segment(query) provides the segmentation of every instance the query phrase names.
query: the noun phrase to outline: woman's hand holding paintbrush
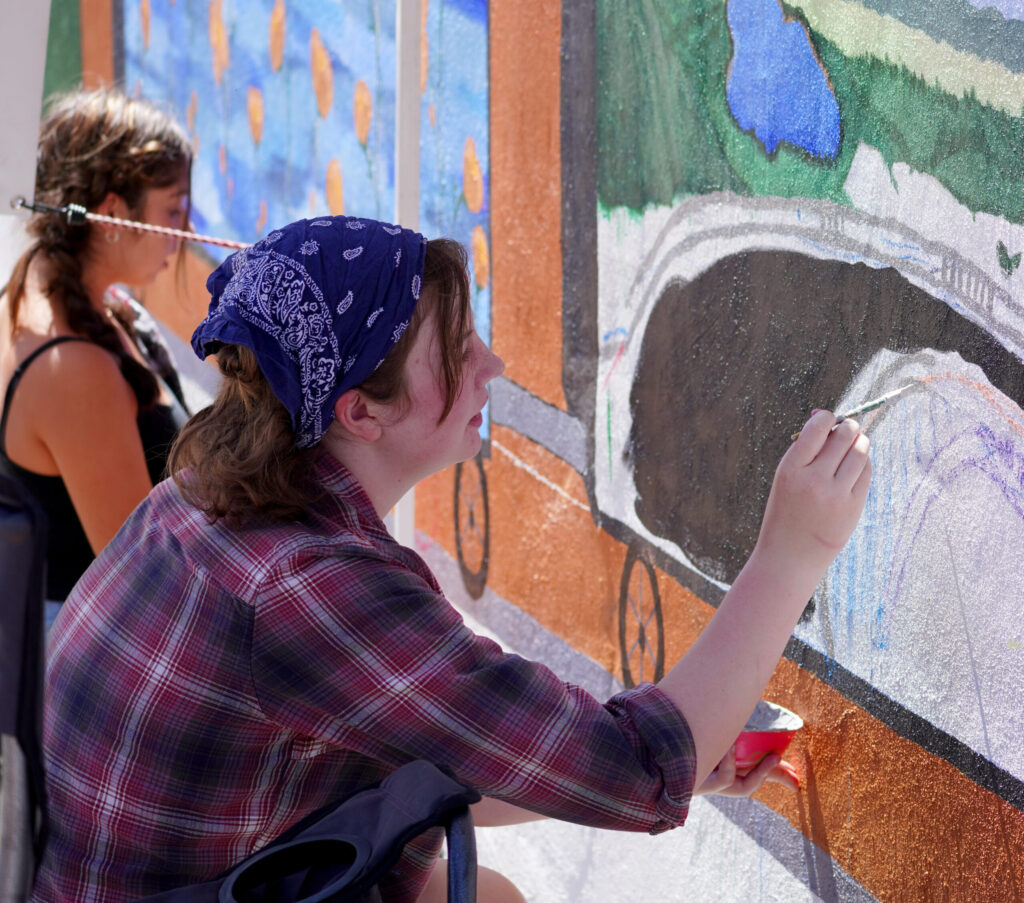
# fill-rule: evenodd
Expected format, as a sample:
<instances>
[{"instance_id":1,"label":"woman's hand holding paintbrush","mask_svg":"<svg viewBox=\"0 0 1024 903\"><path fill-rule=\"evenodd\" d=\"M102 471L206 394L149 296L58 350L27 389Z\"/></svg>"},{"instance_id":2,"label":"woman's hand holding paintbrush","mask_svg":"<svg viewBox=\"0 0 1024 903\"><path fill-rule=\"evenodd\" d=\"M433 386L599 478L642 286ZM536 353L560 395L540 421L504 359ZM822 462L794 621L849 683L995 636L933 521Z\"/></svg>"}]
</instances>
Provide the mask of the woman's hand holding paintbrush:
<instances>
[{"instance_id":1,"label":"woman's hand holding paintbrush","mask_svg":"<svg viewBox=\"0 0 1024 903\"><path fill-rule=\"evenodd\" d=\"M870 401L864 403L846 412L836 415L836 426L846 420L867 412L877 409L887 402L895 398L912 387L914 384L908 384L900 388ZM792 435L792 440L795 441L801 433L797 432Z\"/></svg>"},{"instance_id":2,"label":"woman's hand holding paintbrush","mask_svg":"<svg viewBox=\"0 0 1024 903\"><path fill-rule=\"evenodd\" d=\"M869 441L852 419L836 426L834 414L822 411L811 416L797 440L789 446L776 470L755 548L726 593L712 619L682 659L658 683L689 724L697 754L696 783L699 787L722 761L749 718L809 598L852 533L861 514L870 484ZM717 785L730 776L720 774L711 782Z\"/></svg>"}]
</instances>

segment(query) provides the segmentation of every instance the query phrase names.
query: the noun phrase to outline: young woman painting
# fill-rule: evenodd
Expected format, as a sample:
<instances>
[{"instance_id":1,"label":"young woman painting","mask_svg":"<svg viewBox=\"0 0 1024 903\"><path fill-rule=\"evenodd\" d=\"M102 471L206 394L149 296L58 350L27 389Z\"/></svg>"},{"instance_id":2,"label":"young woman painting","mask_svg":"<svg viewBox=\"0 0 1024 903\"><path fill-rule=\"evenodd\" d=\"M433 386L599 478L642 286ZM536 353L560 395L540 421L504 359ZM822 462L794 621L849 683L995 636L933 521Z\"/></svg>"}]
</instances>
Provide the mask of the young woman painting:
<instances>
[{"instance_id":1,"label":"young woman painting","mask_svg":"<svg viewBox=\"0 0 1024 903\"><path fill-rule=\"evenodd\" d=\"M51 639L44 719L52 834L35 889L35 901L125 901L212 877L260 848L309 812L375 783L406 761L426 758L484 794L476 822L489 825L545 815L599 827L657 833L681 824L697 789L749 793L771 775L786 781L776 756L746 778L737 778L730 748L761 693L807 600L859 517L869 483L868 443L855 423L816 412L780 463L757 548L698 641L657 686L648 683L603 702L468 630L418 555L389 537L381 518L419 479L476 454L487 384L503 366L473 330L465 256L459 245L370 220L336 217L295 222L231 257L210 276L211 310L192 338L199 355L215 354L225 379L216 401L184 427L172 455L173 478L155 488L75 588ZM440 840L430 832L408 845L382 889L386 900L443 900L443 882L432 876ZM521 900L509 882L489 874L480 889L482 900Z\"/></svg>"}]
</instances>

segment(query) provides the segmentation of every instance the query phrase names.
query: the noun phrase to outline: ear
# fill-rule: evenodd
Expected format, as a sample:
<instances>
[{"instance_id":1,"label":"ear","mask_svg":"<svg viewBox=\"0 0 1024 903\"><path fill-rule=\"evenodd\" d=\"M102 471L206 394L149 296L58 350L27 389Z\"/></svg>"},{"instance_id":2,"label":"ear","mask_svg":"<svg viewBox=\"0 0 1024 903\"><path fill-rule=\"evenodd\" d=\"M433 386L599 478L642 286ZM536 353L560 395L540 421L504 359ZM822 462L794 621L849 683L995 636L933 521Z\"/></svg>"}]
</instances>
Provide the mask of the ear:
<instances>
[{"instance_id":1,"label":"ear","mask_svg":"<svg viewBox=\"0 0 1024 903\"><path fill-rule=\"evenodd\" d=\"M383 431L379 413L380 406L364 397L358 389L354 388L345 391L334 404L335 421L353 437L368 442L372 442L379 438Z\"/></svg>"},{"instance_id":2,"label":"ear","mask_svg":"<svg viewBox=\"0 0 1024 903\"><path fill-rule=\"evenodd\" d=\"M123 218L127 218L130 211L126 202L121 196L114 192L108 192L101 202L96 207L96 212L102 215Z\"/></svg>"},{"instance_id":3,"label":"ear","mask_svg":"<svg viewBox=\"0 0 1024 903\"><path fill-rule=\"evenodd\" d=\"M97 206L95 212L101 215L125 219L130 218L130 211L127 204L121 196L113 192L109 192ZM112 241L118 237L118 227L108 224L95 224L107 235L108 241Z\"/></svg>"}]
</instances>

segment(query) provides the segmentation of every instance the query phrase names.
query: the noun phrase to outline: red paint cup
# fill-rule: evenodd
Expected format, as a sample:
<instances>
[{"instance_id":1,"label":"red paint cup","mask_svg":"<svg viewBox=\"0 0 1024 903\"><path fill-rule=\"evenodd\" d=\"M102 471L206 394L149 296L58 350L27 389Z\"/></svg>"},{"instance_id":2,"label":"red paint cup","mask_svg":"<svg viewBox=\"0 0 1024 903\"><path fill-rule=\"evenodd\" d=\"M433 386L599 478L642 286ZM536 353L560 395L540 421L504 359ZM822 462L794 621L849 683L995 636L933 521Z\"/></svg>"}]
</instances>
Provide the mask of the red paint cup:
<instances>
[{"instance_id":1,"label":"red paint cup","mask_svg":"<svg viewBox=\"0 0 1024 903\"><path fill-rule=\"evenodd\" d=\"M803 720L793 712L779 705L761 700L748 720L747 724L735 743L737 772L745 774L755 767L765 756L775 753L782 755L797 732L803 725Z\"/></svg>"}]
</instances>

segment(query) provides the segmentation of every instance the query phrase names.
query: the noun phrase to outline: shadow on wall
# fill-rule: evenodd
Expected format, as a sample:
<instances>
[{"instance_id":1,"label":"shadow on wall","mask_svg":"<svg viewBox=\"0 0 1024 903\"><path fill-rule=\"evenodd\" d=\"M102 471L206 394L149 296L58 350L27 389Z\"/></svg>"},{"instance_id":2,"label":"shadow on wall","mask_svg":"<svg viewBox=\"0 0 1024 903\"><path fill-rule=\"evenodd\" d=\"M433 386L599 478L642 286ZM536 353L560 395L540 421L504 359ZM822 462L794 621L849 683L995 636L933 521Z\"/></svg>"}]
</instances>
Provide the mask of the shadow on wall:
<instances>
[{"instance_id":1,"label":"shadow on wall","mask_svg":"<svg viewBox=\"0 0 1024 903\"><path fill-rule=\"evenodd\" d=\"M675 542L707 575L731 583L754 547L776 465L814 406L835 407L857 374L880 349L909 354L925 348L954 352L982 369L993 386L1024 408L1024 364L980 327L909 282L895 270L811 258L797 253L760 251L725 257L692 282L670 284L659 298L648 325L631 394L633 425L631 444L638 498L635 510L648 529ZM679 430L665 430L665 423L680 424Z\"/></svg>"}]
</instances>

